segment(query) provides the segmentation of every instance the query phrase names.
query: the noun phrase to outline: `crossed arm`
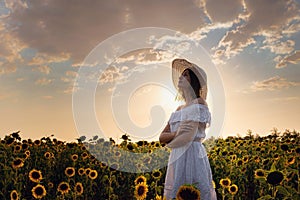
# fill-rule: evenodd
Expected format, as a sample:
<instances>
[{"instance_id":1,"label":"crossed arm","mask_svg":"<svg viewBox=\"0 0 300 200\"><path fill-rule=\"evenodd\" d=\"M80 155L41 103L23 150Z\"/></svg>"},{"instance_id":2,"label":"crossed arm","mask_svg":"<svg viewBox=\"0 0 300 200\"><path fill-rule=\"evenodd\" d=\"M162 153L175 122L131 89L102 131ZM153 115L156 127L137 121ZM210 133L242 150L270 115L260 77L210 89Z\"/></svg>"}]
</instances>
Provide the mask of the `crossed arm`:
<instances>
[{"instance_id":1,"label":"crossed arm","mask_svg":"<svg viewBox=\"0 0 300 200\"><path fill-rule=\"evenodd\" d=\"M170 126L168 123L167 125L164 129L160 135L159 139L160 143L168 143L175 137L176 133L177 132L171 132L170 130Z\"/></svg>"},{"instance_id":2,"label":"crossed arm","mask_svg":"<svg viewBox=\"0 0 300 200\"><path fill-rule=\"evenodd\" d=\"M159 141L162 143L167 143L169 147L173 148L183 146L194 139L196 131L198 127L199 123L194 121L189 121L191 120L187 121L184 121L180 123L179 127L176 132L171 132L170 129L170 125L168 124L163 131L160 136Z\"/></svg>"}]
</instances>

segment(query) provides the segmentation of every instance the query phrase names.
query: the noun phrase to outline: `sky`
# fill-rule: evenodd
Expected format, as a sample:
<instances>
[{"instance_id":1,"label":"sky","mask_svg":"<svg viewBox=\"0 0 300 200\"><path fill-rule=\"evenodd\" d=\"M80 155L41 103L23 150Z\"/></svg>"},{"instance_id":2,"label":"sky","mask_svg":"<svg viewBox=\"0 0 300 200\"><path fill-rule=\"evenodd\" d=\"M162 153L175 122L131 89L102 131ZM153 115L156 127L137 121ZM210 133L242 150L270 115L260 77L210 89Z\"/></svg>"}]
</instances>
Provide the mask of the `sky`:
<instances>
[{"instance_id":1,"label":"sky","mask_svg":"<svg viewBox=\"0 0 300 200\"><path fill-rule=\"evenodd\" d=\"M244 136L250 128L254 134L268 135L274 127L282 132L287 129L300 131L300 103L300 29L299 0L133 0L101 0L95 1L39 0L0 0L0 138L18 130L23 138L32 138L36 139L54 134L56 138L66 141L72 141L81 136L103 135L119 141L124 132L134 140L157 140L160 133L168 121L170 115L182 102L175 101L176 90L172 84L171 73L171 63L174 58L180 57L189 58L207 71L209 92L208 102L212 118L212 125L207 130L207 136L223 137L239 135Z\"/></svg>"}]
</instances>

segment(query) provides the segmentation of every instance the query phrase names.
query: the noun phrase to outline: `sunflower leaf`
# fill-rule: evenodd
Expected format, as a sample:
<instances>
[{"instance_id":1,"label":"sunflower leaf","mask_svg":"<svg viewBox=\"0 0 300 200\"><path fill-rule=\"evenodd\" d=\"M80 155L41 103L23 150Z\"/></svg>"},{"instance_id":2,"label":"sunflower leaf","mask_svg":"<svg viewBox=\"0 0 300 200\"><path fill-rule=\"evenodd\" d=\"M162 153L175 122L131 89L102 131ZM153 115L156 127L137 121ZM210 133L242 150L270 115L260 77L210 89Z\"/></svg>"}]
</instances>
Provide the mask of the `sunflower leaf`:
<instances>
[{"instance_id":1,"label":"sunflower leaf","mask_svg":"<svg viewBox=\"0 0 300 200\"><path fill-rule=\"evenodd\" d=\"M257 199L258 200L268 200L273 198L269 195L264 195L266 196L263 196Z\"/></svg>"},{"instance_id":2,"label":"sunflower leaf","mask_svg":"<svg viewBox=\"0 0 300 200\"><path fill-rule=\"evenodd\" d=\"M276 188L280 194L283 194L285 196L290 196L290 194L287 190L287 189L281 186L276 186Z\"/></svg>"},{"instance_id":3,"label":"sunflower leaf","mask_svg":"<svg viewBox=\"0 0 300 200\"><path fill-rule=\"evenodd\" d=\"M270 171L276 171L276 168L275 163L274 161L271 167Z\"/></svg>"}]
</instances>

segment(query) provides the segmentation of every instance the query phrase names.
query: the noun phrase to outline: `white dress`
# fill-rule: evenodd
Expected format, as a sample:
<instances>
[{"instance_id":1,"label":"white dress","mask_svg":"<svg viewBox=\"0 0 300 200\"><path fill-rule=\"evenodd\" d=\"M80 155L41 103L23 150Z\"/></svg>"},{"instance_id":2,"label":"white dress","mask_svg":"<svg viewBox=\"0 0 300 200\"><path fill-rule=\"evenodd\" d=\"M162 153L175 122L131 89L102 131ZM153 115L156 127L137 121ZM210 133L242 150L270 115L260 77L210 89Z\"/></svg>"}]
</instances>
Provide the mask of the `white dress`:
<instances>
[{"instance_id":1,"label":"white dress","mask_svg":"<svg viewBox=\"0 0 300 200\"><path fill-rule=\"evenodd\" d=\"M164 195L167 200L175 198L178 190L181 185L186 184L194 184L200 190L201 200L215 200L217 199L215 190L212 183L212 174L206 150L201 141L200 143L199 140L201 138L205 139L205 128L200 128L200 125L195 136L195 140L190 142L184 146L176 148L172 148L169 158L164 188ZM180 110L173 112L170 117L169 121L171 132L175 132L178 128L181 121L190 120L208 123L210 126L211 119L211 115L207 106L200 104L193 104Z\"/></svg>"}]
</instances>

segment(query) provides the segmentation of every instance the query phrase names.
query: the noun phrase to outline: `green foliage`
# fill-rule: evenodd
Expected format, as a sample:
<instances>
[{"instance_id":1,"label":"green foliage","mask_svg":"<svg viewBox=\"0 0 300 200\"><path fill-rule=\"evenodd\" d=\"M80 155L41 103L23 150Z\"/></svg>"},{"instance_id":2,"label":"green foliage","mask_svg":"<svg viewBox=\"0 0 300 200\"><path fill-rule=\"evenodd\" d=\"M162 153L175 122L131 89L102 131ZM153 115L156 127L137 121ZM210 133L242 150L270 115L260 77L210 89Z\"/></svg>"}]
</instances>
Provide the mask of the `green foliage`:
<instances>
[{"instance_id":1,"label":"green foliage","mask_svg":"<svg viewBox=\"0 0 300 200\"><path fill-rule=\"evenodd\" d=\"M154 199L163 195L165 174L167 168L157 169L156 174L150 172L146 173L127 173L118 170L118 163L132 163L132 167L138 168L158 164L167 160L170 150L156 141L151 142L147 141L131 142L129 135L123 135L121 144L116 144L112 138L108 141L96 136L90 139L84 136L77 138L78 142L67 143L52 137L44 137L39 140L32 141L31 139L22 140L18 131L0 140L0 199L10 199L10 195L15 191L20 199L34 199L32 189L39 184L45 187L46 193L42 199L122 199L134 199L135 180L138 176L143 175L149 188L146 199ZM262 137L257 135L254 137L250 129L246 137L210 138L203 143L207 150L217 194L219 198L228 199L294 199L299 197L300 187L298 183L299 177L299 133L287 131L281 134L274 128L275 133ZM92 151L103 154L112 155L116 168L110 168L107 163L98 161ZM146 153L142 163L132 160L115 149L119 149L134 153ZM28 174L34 169L41 172L43 178L34 183ZM69 186L69 190L63 192L58 189L59 183L66 182ZM219 181L226 178L230 179L232 185L223 188ZM269 184L267 180L268 175L271 176L274 171L278 172L276 176L269 178L278 185ZM76 186L81 182L84 193L76 192ZM275 178L283 173L284 178L277 183ZM236 185L238 189L236 193L230 190L230 186ZM67 175L66 168L76 171ZM157 154L158 149L168 154ZM259 170L263 176L256 176ZM156 155L148 159L150 154ZM92 177L90 171L94 172Z\"/></svg>"}]
</instances>

